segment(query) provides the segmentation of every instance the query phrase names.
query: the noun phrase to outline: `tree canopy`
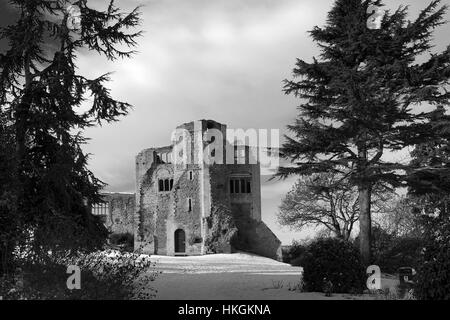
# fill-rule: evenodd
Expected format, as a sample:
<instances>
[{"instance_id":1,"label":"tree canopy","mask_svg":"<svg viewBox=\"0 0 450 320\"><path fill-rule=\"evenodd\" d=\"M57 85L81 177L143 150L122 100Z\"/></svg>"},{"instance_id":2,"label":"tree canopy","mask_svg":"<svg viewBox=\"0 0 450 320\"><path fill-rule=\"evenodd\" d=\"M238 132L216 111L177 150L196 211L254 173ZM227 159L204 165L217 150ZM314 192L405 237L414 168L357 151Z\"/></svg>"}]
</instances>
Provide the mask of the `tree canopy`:
<instances>
[{"instance_id":1,"label":"tree canopy","mask_svg":"<svg viewBox=\"0 0 450 320\"><path fill-rule=\"evenodd\" d=\"M423 123L428 121L428 114L419 107L424 104L448 106L450 94L446 89L450 75L450 47L440 53L432 53L432 36L435 29L445 23L444 17L448 6L442 6L439 0L432 1L414 21L407 20L408 8L403 6L392 12L386 10L379 29L369 29L366 24L371 14L367 12L371 5L382 6L382 1L337 0L329 13L325 27L315 27L310 33L313 40L320 48L321 54L310 63L298 58L292 80L285 80L284 91L301 99L301 103L298 107L299 114L294 124L287 126L292 135L287 136L281 154L292 161L292 165L280 168L278 173L282 178L292 174L308 175L326 172L342 172L341 168L345 168L349 178L359 191L361 253L366 263L370 260L371 197L373 185L380 182L395 186L404 185L405 172L412 166L385 155L426 141L427 137Z\"/></svg>"},{"instance_id":2,"label":"tree canopy","mask_svg":"<svg viewBox=\"0 0 450 320\"><path fill-rule=\"evenodd\" d=\"M131 106L112 97L106 83L110 78L109 73L90 80L80 73L76 65L77 52L82 49L105 56L109 60L129 57L135 52L131 49L142 32L134 30L140 21L138 8L128 13L121 12L111 1L104 11L93 9L86 0L77 1L72 3L66 0L32 0L10 0L19 15L15 23L1 29L0 38L8 42L8 49L0 54L0 99L2 126L9 134L12 150L9 155L14 163L12 174L17 183L9 191L13 193L13 198L3 191L0 195L0 203L14 199L15 210L2 210L2 216L14 215L14 220L18 221L20 230L27 230L28 237L15 238L16 245L22 242L32 247L35 253L45 253L49 251L91 249L100 246L106 240L106 230L99 219L90 213L90 204L101 202L100 190L104 185L87 167L88 155L83 152L82 145L87 142L83 135L83 129L106 122L117 121L121 116L126 115ZM79 16L72 16L77 11Z\"/></svg>"}]
</instances>

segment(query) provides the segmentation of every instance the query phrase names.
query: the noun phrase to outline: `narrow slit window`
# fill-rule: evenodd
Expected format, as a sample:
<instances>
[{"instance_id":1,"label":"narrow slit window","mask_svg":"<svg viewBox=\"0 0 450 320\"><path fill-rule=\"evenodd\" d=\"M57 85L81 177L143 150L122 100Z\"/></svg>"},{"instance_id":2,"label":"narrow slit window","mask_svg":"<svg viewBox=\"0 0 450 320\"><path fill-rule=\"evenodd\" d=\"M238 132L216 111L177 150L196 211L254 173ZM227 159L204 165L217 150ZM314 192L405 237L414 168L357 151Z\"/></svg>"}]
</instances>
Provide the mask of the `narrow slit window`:
<instances>
[{"instance_id":1,"label":"narrow slit window","mask_svg":"<svg viewBox=\"0 0 450 320\"><path fill-rule=\"evenodd\" d=\"M189 180L191 180L192 182L193 178L193 171L189 171Z\"/></svg>"},{"instance_id":2,"label":"narrow slit window","mask_svg":"<svg viewBox=\"0 0 450 320\"><path fill-rule=\"evenodd\" d=\"M167 180L164 180L164 191L168 191L170 190L170 186L169 179L165 179Z\"/></svg>"},{"instance_id":3,"label":"narrow slit window","mask_svg":"<svg viewBox=\"0 0 450 320\"><path fill-rule=\"evenodd\" d=\"M164 181L163 180L159 180L159 191L161 191L159 192L164 191Z\"/></svg>"},{"instance_id":4,"label":"narrow slit window","mask_svg":"<svg viewBox=\"0 0 450 320\"><path fill-rule=\"evenodd\" d=\"M247 193L251 193L251 182L250 181L246 181L246 185L247 185L246 191Z\"/></svg>"},{"instance_id":5,"label":"narrow slit window","mask_svg":"<svg viewBox=\"0 0 450 320\"><path fill-rule=\"evenodd\" d=\"M173 188L173 179L170 179L170 189L168 190L172 190Z\"/></svg>"},{"instance_id":6,"label":"narrow slit window","mask_svg":"<svg viewBox=\"0 0 450 320\"><path fill-rule=\"evenodd\" d=\"M192 210L192 199L189 198L188 201L188 212L191 212Z\"/></svg>"},{"instance_id":7,"label":"narrow slit window","mask_svg":"<svg viewBox=\"0 0 450 320\"><path fill-rule=\"evenodd\" d=\"M240 193L239 182L239 180L234 180L235 186L235 193Z\"/></svg>"},{"instance_id":8,"label":"narrow slit window","mask_svg":"<svg viewBox=\"0 0 450 320\"><path fill-rule=\"evenodd\" d=\"M234 181L232 180L230 180L230 193L233 194L234 192Z\"/></svg>"}]
</instances>

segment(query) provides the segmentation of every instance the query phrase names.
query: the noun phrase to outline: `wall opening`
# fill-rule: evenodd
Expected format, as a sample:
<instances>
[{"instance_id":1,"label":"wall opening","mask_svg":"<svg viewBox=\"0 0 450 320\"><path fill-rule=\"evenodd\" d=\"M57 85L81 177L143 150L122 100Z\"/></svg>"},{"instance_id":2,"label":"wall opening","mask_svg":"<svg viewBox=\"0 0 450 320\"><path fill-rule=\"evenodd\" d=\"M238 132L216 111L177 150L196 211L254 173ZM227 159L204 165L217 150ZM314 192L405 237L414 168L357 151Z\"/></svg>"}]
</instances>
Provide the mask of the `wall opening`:
<instances>
[{"instance_id":1,"label":"wall opening","mask_svg":"<svg viewBox=\"0 0 450 320\"><path fill-rule=\"evenodd\" d=\"M249 177L234 177L230 179L230 186L229 190L231 194L247 193L247 194L251 193L251 178Z\"/></svg>"},{"instance_id":2,"label":"wall opening","mask_svg":"<svg viewBox=\"0 0 450 320\"><path fill-rule=\"evenodd\" d=\"M159 192L167 192L172 190L173 188L173 179L159 179L158 182L158 188Z\"/></svg>"},{"instance_id":3,"label":"wall opening","mask_svg":"<svg viewBox=\"0 0 450 320\"><path fill-rule=\"evenodd\" d=\"M107 220L107 216L109 215L109 203L107 202L103 202L105 203L100 203L94 204L91 208L91 213L96 216L99 216L104 224Z\"/></svg>"},{"instance_id":4,"label":"wall opening","mask_svg":"<svg viewBox=\"0 0 450 320\"><path fill-rule=\"evenodd\" d=\"M185 241L185 234L184 230L180 229L177 229L175 232L175 238L174 236L175 244L175 253L184 253L186 252Z\"/></svg>"}]
</instances>

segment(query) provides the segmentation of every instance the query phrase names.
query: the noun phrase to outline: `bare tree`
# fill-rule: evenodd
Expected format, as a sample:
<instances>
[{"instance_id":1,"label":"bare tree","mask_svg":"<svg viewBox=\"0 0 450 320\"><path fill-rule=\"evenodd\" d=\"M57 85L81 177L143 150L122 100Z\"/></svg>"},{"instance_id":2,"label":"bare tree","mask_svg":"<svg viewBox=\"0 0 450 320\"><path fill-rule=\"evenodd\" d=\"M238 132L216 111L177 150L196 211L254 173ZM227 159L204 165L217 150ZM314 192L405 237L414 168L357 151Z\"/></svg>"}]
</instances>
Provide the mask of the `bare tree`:
<instances>
[{"instance_id":1,"label":"bare tree","mask_svg":"<svg viewBox=\"0 0 450 320\"><path fill-rule=\"evenodd\" d=\"M421 237L422 233L420 220L421 218L421 206L416 202L419 200L412 197L402 196L396 196L383 203L383 209L374 215L374 223L390 234L397 237L407 236L412 237Z\"/></svg>"},{"instance_id":2,"label":"bare tree","mask_svg":"<svg viewBox=\"0 0 450 320\"><path fill-rule=\"evenodd\" d=\"M324 173L300 178L283 200L278 215L278 220L281 225L288 226L296 230L300 230L307 226L324 227L338 237L348 241L355 222L358 221L359 215L358 195L357 190L336 174Z\"/></svg>"},{"instance_id":3,"label":"bare tree","mask_svg":"<svg viewBox=\"0 0 450 320\"><path fill-rule=\"evenodd\" d=\"M321 226L336 236L345 240L349 240L355 223L359 218L359 203L357 187L351 185L344 175L331 173L322 173L309 176L301 177L282 201L278 215L278 221L281 225L288 226L295 230L300 230L308 226L319 227ZM392 197L392 193L387 189L381 186L376 188L375 196L372 201L373 211L385 211L384 203Z\"/></svg>"}]
</instances>

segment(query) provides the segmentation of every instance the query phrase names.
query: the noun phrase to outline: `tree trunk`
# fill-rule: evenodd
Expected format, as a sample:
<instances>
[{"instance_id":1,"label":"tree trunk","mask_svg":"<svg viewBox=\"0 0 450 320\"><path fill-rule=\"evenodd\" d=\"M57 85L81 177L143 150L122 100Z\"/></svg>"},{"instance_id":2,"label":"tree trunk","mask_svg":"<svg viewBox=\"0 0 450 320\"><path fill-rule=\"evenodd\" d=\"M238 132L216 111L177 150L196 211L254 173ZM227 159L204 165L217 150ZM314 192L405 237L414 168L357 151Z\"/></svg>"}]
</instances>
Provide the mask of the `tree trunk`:
<instances>
[{"instance_id":1,"label":"tree trunk","mask_svg":"<svg viewBox=\"0 0 450 320\"><path fill-rule=\"evenodd\" d=\"M359 197L360 215L359 219L360 225L360 232L359 236L360 246L360 252L363 264L366 266L369 266L371 262L371 194L372 190L370 185L364 185L359 187Z\"/></svg>"}]
</instances>

